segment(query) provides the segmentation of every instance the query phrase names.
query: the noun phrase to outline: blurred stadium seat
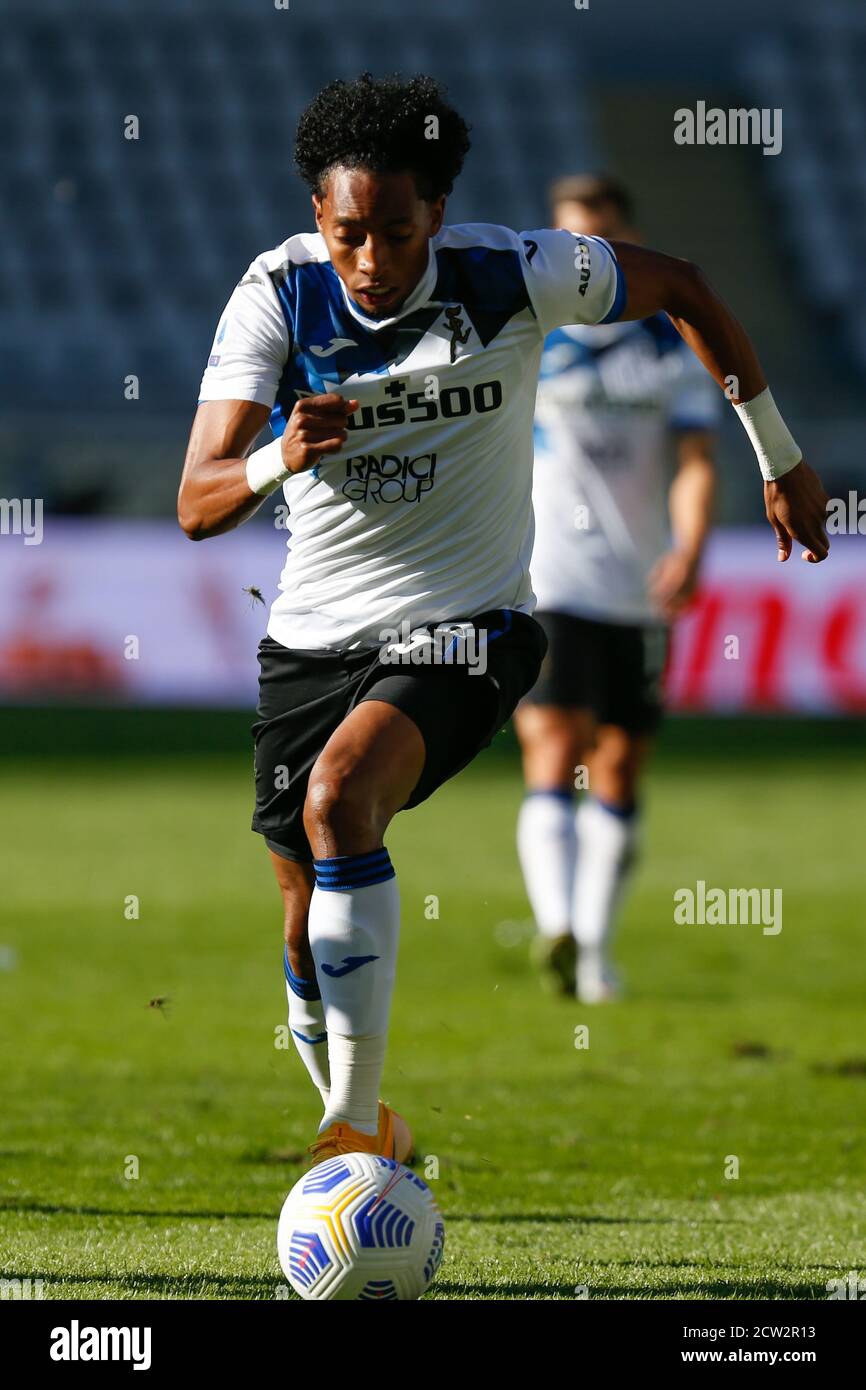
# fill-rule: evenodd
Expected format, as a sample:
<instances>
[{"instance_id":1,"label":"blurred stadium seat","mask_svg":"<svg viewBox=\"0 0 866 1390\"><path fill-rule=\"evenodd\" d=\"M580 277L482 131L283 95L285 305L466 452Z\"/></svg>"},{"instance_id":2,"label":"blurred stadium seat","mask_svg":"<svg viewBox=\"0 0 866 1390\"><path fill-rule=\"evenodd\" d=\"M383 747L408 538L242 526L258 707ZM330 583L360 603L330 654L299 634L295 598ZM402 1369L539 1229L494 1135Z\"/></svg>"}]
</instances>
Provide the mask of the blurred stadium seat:
<instances>
[{"instance_id":1,"label":"blurred stadium seat","mask_svg":"<svg viewBox=\"0 0 866 1390\"><path fill-rule=\"evenodd\" d=\"M767 158L766 177L776 195L781 213L781 231L800 272L802 292L807 301L837 318L859 369L866 373L866 9L829 3L806 11L780 32L751 48L743 63L754 100L784 110L785 158Z\"/></svg>"},{"instance_id":2,"label":"blurred stadium seat","mask_svg":"<svg viewBox=\"0 0 866 1390\"><path fill-rule=\"evenodd\" d=\"M366 26L334 45L322 43L322 5L287 22L285 44L274 44L274 14L235 5L211 25L182 7L149 5L146 26L136 7L114 4L82 6L71 29L21 12L0 58L2 119L13 135L3 176L2 312L8 365L18 406L42 406L47 373L54 407L122 407L121 373L134 372L147 381L146 400L163 410L191 408L218 311L253 255L312 223L307 195L294 174L291 151L295 119L316 89L335 75L380 68L377 32ZM517 52L504 29L468 46L456 12L450 19L438 9L405 29L404 43L390 43L391 67L449 73L452 94L474 113L475 139L469 176L454 203L458 218L533 225L540 219L545 182L563 167L596 161L573 59L540 31L536 43ZM131 114L140 119L139 139L124 139L124 119ZM510 97L509 76L520 79L520 101ZM554 111L545 96L552 84L560 95ZM397 25L400 5L383 6Z\"/></svg>"},{"instance_id":3,"label":"blurred stadium seat","mask_svg":"<svg viewBox=\"0 0 866 1390\"><path fill-rule=\"evenodd\" d=\"M220 309L253 255L312 223L308 198L292 167L292 141L297 114L323 82L363 70L428 70L443 80L473 123L473 150L449 208L449 218L534 226L544 219L546 184L564 170L605 164L641 147L642 124L658 137L651 163L636 154L629 169L658 244L700 260L723 288L733 263L724 211L758 192L742 258L754 271L731 299L747 311L781 398L792 397L794 429L817 400L825 471L834 488L862 479L863 410L851 363L866 371L866 82L866 18L857 18L856 0L788 16L792 6L769 0L761 15L776 37L744 47L734 40L748 0L729 0L714 45L685 0L670 0L662 26L639 4L583 23L566 0L527 31L525 0L443 0L408 17L401 0L367 0L362 13L345 0L291 0L287 12L238 0L151 0L144 11L130 0L78 0L73 15L64 0L40 0L39 11L11 0L0 46L0 116L4 153L0 179L0 378L4 399L0 494L32 490L35 469L48 510L132 513L171 512L185 430ZM666 138L671 116L661 91L699 91L705 74L757 104L785 107L785 157L737 151L739 174L721 161L690 194L703 219L686 219L681 174L687 155ZM759 499L742 469L732 466L722 515L729 520L759 520ZM617 142L599 117L625 83L632 99ZM126 375L139 377L140 397L131 408L123 394ZM812 367L819 375L812 402L801 389ZM816 313L818 335L790 331ZM128 115L141 122L137 141L123 137ZM733 421L722 458L741 446ZM689 83L683 86L683 52L689 52Z\"/></svg>"}]
</instances>

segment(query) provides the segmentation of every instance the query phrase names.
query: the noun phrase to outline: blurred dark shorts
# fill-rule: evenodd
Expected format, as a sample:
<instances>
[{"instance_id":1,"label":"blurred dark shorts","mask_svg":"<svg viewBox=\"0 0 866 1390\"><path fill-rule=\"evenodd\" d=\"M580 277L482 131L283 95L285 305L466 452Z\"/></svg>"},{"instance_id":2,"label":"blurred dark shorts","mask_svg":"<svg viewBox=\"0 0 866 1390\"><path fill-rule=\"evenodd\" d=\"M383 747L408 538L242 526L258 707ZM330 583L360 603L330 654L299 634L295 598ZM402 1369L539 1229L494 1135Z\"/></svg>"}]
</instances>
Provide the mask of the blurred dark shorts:
<instances>
[{"instance_id":1,"label":"blurred dark shorts","mask_svg":"<svg viewBox=\"0 0 866 1390\"><path fill-rule=\"evenodd\" d=\"M636 735L652 735L657 731L663 715L663 681L670 644L669 628L661 624L631 625L599 621L555 611L538 611L535 615L549 642L538 681L525 698L525 703L591 710L599 724L614 724Z\"/></svg>"}]
</instances>

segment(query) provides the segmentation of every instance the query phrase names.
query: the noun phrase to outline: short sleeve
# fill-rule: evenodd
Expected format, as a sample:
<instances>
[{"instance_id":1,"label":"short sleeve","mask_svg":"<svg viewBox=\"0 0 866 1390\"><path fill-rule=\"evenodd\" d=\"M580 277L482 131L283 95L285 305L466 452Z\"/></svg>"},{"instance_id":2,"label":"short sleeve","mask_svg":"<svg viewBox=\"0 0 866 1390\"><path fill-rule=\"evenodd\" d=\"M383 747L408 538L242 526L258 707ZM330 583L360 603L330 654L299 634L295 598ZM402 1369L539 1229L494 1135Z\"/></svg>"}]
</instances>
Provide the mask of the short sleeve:
<instances>
[{"instance_id":1,"label":"short sleeve","mask_svg":"<svg viewBox=\"0 0 866 1390\"><path fill-rule=\"evenodd\" d=\"M199 402L232 399L254 401L272 408L289 349L288 329L274 289L266 270L255 261L233 292L218 325L199 393Z\"/></svg>"},{"instance_id":2,"label":"short sleeve","mask_svg":"<svg viewBox=\"0 0 866 1390\"><path fill-rule=\"evenodd\" d=\"M714 432L720 428L723 397L721 390L688 346L683 341L678 348L683 367L674 379L668 407L668 426L672 431L681 432L697 431Z\"/></svg>"},{"instance_id":3,"label":"short sleeve","mask_svg":"<svg viewBox=\"0 0 866 1390\"><path fill-rule=\"evenodd\" d=\"M555 328L568 325L608 323L619 317L625 302L625 281L613 251L608 242L599 237L578 235L564 230L543 229L520 233L520 239L524 255L524 280L541 329L545 336Z\"/></svg>"}]
</instances>

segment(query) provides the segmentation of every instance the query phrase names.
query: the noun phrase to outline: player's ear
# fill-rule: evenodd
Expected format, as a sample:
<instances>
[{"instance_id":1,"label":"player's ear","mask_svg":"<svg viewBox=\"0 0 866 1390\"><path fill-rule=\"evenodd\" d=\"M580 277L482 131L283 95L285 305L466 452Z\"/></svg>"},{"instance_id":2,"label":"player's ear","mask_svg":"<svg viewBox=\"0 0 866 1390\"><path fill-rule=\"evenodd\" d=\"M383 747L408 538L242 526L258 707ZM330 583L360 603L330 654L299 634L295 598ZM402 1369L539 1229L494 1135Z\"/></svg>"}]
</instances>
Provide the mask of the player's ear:
<instances>
[{"instance_id":1,"label":"player's ear","mask_svg":"<svg viewBox=\"0 0 866 1390\"><path fill-rule=\"evenodd\" d=\"M430 235L434 236L441 230L444 220L445 207L447 199L444 194L437 199L430 203L430 224L431 226Z\"/></svg>"},{"instance_id":2,"label":"player's ear","mask_svg":"<svg viewBox=\"0 0 866 1390\"><path fill-rule=\"evenodd\" d=\"M317 229L322 230L323 206L323 200L317 192L312 193L312 201Z\"/></svg>"}]
</instances>

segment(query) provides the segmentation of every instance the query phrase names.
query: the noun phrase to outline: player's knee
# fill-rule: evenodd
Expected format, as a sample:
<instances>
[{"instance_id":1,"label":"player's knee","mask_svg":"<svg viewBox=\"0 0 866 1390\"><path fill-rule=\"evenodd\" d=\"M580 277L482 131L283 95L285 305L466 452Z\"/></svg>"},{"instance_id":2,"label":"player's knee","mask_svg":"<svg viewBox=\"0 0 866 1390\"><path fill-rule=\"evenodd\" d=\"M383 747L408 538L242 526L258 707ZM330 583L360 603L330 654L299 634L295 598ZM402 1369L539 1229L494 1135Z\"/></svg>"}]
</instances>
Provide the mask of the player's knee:
<instances>
[{"instance_id":1,"label":"player's knee","mask_svg":"<svg viewBox=\"0 0 866 1390\"><path fill-rule=\"evenodd\" d=\"M355 853L377 842L382 832L374 799L360 777L350 771L344 771L317 764L311 773L304 808L304 827L314 853L320 858L345 853Z\"/></svg>"},{"instance_id":2,"label":"player's knee","mask_svg":"<svg viewBox=\"0 0 866 1390\"><path fill-rule=\"evenodd\" d=\"M590 714L551 707L530 708L518 728L522 746L524 766L528 783L537 787L572 786L578 766L582 763L593 741L594 731Z\"/></svg>"}]
</instances>

